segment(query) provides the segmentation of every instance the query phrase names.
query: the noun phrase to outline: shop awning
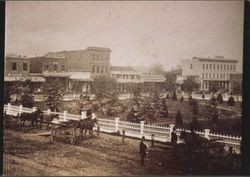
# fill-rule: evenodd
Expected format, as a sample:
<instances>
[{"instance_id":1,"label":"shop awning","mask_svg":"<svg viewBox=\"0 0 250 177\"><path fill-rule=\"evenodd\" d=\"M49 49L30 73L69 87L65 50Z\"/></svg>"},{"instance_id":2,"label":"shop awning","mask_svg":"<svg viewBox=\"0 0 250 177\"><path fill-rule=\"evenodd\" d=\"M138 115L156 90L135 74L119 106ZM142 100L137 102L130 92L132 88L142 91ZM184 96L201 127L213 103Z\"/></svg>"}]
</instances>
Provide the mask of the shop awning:
<instances>
[{"instance_id":1,"label":"shop awning","mask_svg":"<svg viewBox=\"0 0 250 177\"><path fill-rule=\"evenodd\" d=\"M71 72L71 74L70 79L74 80L83 81L93 81L93 79L91 77L90 72Z\"/></svg>"},{"instance_id":2,"label":"shop awning","mask_svg":"<svg viewBox=\"0 0 250 177\"><path fill-rule=\"evenodd\" d=\"M33 82L45 82L45 78L37 76L22 77L18 76L5 76L4 79L4 81L8 82L21 81L31 80Z\"/></svg>"}]
</instances>

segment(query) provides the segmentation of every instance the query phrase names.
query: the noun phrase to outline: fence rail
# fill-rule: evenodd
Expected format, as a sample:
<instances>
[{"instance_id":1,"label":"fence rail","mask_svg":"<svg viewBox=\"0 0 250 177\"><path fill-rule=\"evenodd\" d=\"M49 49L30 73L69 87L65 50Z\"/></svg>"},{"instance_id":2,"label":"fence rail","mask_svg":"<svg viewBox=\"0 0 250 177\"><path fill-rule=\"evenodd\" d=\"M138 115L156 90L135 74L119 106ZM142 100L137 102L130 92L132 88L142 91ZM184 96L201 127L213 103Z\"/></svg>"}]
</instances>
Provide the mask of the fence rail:
<instances>
[{"instance_id":1,"label":"fence rail","mask_svg":"<svg viewBox=\"0 0 250 177\"><path fill-rule=\"evenodd\" d=\"M96 124L95 131L99 125L100 131L105 132L111 133L124 132L126 136L140 138L144 135L146 139L152 139L153 136L156 141L165 142L169 142L171 139L171 134L175 125L171 123L169 126L149 125L145 125L144 120L139 123L135 123L123 121L120 121L120 118L115 118L115 120L98 118L97 125ZM226 135L210 132L209 128L202 131L196 131L195 133L201 136L212 140L214 139L220 142L224 143L226 148L233 147L237 153L240 153L241 137L236 136ZM64 121L86 119L86 112L82 112L82 115L78 115L68 114L66 110L62 113L56 112L52 112L48 109L47 111L42 111L46 114L55 114L59 115L59 120L56 121L57 124ZM10 104L4 106L4 112L9 115L17 115L23 112L29 113L34 112L37 108L25 108L21 106L23 105L18 106L14 106ZM182 131L189 132L191 130L183 129L176 129L178 136ZM96 115L91 115L94 116Z\"/></svg>"}]
</instances>

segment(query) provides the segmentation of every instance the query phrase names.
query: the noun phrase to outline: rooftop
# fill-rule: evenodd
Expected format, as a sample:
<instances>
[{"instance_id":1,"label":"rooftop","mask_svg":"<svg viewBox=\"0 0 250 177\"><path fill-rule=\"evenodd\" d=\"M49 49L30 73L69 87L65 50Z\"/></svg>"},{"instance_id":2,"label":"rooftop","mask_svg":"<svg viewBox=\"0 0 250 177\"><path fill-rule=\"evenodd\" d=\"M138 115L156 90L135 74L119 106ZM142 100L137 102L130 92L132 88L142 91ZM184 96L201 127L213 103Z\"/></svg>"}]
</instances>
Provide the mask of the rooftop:
<instances>
[{"instance_id":1,"label":"rooftop","mask_svg":"<svg viewBox=\"0 0 250 177\"><path fill-rule=\"evenodd\" d=\"M132 67L126 66L111 66L110 69L112 71L135 71Z\"/></svg>"},{"instance_id":2,"label":"rooftop","mask_svg":"<svg viewBox=\"0 0 250 177\"><path fill-rule=\"evenodd\" d=\"M239 61L234 59L228 58L223 57L225 56L216 56L214 57L194 57L191 59L196 59L200 61L212 61L227 62L237 62Z\"/></svg>"}]
</instances>

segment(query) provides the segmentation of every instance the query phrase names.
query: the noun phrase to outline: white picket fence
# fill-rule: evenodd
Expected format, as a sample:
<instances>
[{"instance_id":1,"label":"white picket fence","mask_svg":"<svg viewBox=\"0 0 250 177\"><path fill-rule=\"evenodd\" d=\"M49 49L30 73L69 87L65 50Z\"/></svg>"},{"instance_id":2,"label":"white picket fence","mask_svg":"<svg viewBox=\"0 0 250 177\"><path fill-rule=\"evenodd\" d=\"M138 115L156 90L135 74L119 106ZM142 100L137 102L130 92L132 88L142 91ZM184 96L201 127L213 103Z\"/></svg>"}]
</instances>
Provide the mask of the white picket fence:
<instances>
[{"instance_id":1,"label":"white picket fence","mask_svg":"<svg viewBox=\"0 0 250 177\"><path fill-rule=\"evenodd\" d=\"M171 123L169 126L147 125L143 120L139 123L135 123L124 121L120 121L120 118L115 118L115 120L98 118L97 126L93 129L97 130L98 125L101 132L114 133L120 132L122 134L124 131L125 136L137 138L141 138L143 136L150 141L153 137L155 141L163 142L169 142L171 139L171 133L175 125ZM226 135L216 133L212 133L208 128L203 131L196 131L195 133L201 136L211 140L215 140L219 142L223 142L225 144L225 148L233 147L236 152L240 154L241 137ZM64 121L86 119L86 113L84 110L81 115L68 114L66 110L62 113L58 112L52 112L48 109L49 110L43 111L46 114L59 114L59 120L54 120L53 123L59 123ZM8 115L16 115L20 114L24 112L30 113L35 111L36 109L35 107L31 109L32 108L24 108L22 105L18 106L14 106L10 104L4 106L4 112ZM177 129L177 136L183 131L190 132L190 130L184 129ZM93 118L96 115L93 113Z\"/></svg>"}]
</instances>

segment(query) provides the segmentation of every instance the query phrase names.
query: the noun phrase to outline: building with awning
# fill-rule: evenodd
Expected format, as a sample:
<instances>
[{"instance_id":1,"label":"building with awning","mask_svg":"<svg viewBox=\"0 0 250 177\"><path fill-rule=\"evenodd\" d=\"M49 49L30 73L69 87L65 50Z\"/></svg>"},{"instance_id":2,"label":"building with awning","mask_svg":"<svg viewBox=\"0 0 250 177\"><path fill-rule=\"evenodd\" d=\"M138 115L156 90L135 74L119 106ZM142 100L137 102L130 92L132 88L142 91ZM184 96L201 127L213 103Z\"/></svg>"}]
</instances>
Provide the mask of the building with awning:
<instances>
[{"instance_id":1,"label":"building with awning","mask_svg":"<svg viewBox=\"0 0 250 177\"><path fill-rule=\"evenodd\" d=\"M80 71L82 72L78 71L80 72L70 72L69 83L69 89L72 90L73 90L77 92L89 92L90 90L90 83L94 80L91 77L91 72L85 71Z\"/></svg>"}]
</instances>

